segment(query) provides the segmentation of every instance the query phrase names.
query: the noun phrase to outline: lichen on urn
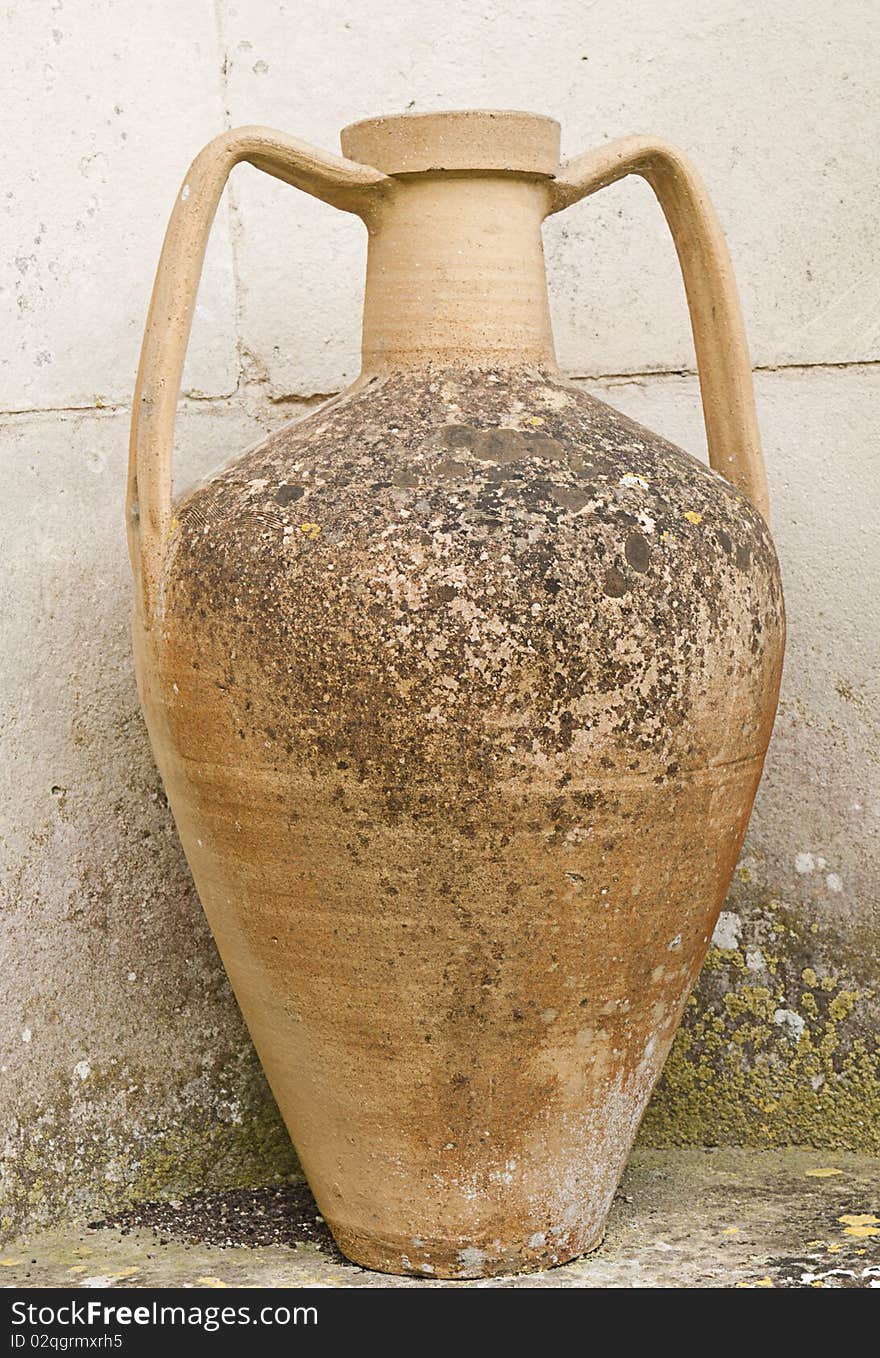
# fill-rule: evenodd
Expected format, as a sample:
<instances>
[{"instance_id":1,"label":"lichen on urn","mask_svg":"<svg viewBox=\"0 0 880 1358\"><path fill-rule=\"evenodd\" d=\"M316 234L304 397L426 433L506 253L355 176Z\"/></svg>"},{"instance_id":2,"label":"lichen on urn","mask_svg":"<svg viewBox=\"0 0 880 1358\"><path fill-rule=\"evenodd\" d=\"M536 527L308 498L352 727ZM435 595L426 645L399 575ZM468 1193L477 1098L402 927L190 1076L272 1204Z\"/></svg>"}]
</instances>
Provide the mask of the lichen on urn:
<instances>
[{"instance_id":1,"label":"lichen on urn","mask_svg":"<svg viewBox=\"0 0 880 1358\"><path fill-rule=\"evenodd\" d=\"M272 743L295 740L304 760L330 755L418 783L437 777L564 776L567 754L577 742L609 760L603 769L665 777L706 762L708 735L698 720L683 749L675 730L693 715L700 689L717 688L709 708L736 684L759 690L761 658L779 642L782 608L772 547L763 521L718 476L572 386L527 374L498 373L485 386L471 375L443 372L381 380L278 434L183 502L165 586L166 606L190 609L196 650L204 627L224 654L238 651L227 693L240 730ZM257 706L235 708L235 673L243 664L240 627L258 647L260 668L291 689L271 718ZM504 749L486 752L495 735L459 723L464 709L490 712L507 734ZM357 723L341 716L333 685L364 707ZM762 730L750 732L752 754L762 750ZM687 519L699 505L700 524ZM717 708L703 716L714 726Z\"/></svg>"}]
</instances>

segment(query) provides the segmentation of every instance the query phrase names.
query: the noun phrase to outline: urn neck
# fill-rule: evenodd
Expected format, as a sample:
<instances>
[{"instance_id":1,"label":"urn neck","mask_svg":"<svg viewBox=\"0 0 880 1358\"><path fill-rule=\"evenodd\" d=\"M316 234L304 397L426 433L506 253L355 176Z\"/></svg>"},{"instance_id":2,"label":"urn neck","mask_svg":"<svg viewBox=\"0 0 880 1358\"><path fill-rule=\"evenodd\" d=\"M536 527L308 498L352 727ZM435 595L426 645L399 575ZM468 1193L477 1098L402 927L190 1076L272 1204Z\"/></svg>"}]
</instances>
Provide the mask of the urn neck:
<instances>
[{"instance_id":1,"label":"urn neck","mask_svg":"<svg viewBox=\"0 0 880 1358\"><path fill-rule=\"evenodd\" d=\"M550 205L550 185L559 163L559 125L550 117L514 111L469 110L372 118L345 128L341 137L343 154L388 175L388 187L366 219L369 241L363 336L363 378L398 368L442 366L488 367L537 366L556 370L540 229Z\"/></svg>"},{"instance_id":2,"label":"urn neck","mask_svg":"<svg viewBox=\"0 0 880 1358\"><path fill-rule=\"evenodd\" d=\"M368 226L369 238L363 331L363 377L402 368L433 366L495 367L520 366L556 367L540 228L548 206L547 178L493 171L440 171L397 175L393 188Z\"/></svg>"}]
</instances>

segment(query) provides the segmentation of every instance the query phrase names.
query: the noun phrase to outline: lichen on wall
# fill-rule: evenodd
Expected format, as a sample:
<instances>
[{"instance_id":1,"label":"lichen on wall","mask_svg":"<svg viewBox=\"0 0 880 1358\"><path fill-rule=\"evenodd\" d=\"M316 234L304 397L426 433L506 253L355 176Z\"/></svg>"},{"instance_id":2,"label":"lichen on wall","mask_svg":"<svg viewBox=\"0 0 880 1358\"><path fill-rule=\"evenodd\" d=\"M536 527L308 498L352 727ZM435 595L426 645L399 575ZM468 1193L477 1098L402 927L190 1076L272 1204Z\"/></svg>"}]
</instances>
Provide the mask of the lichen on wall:
<instances>
[{"instance_id":1,"label":"lichen on wall","mask_svg":"<svg viewBox=\"0 0 880 1358\"><path fill-rule=\"evenodd\" d=\"M754 859L742 861L702 972L641 1131L642 1142L655 1146L688 1144L778 1146L797 1144L840 1149L880 1150L880 1052L877 1039L880 1010L880 980L872 986L864 980L867 959L854 954L781 899L763 893L753 879Z\"/></svg>"},{"instance_id":2,"label":"lichen on wall","mask_svg":"<svg viewBox=\"0 0 880 1358\"><path fill-rule=\"evenodd\" d=\"M182 1195L229 1185L249 1186L285 1180L299 1172L293 1148L252 1052L244 1044L219 1070L156 1102L152 1072L126 1068L127 1091L143 1091L140 1099L120 1095L119 1070L88 1071L79 1090L58 1089L56 1098L22 1106L6 1140L0 1172L0 1241L35 1225L90 1216L144 1199Z\"/></svg>"},{"instance_id":3,"label":"lichen on wall","mask_svg":"<svg viewBox=\"0 0 880 1358\"><path fill-rule=\"evenodd\" d=\"M198 902L146 738L135 689L129 637L130 591L119 507L123 484L127 415L109 411L15 420L3 430L13 461L6 485L8 515L3 534L8 560L0 582L0 608L20 640L0 653L4 716L2 773L9 785L0 807L0 962L3 977L0 1037L0 1235L74 1215L85 1216L139 1197L188 1191L212 1184L269 1182L294 1170L295 1157L253 1051ZM232 408L182 413L187 449L211 465L221 448L244 445L262 429Z\"/></svg>"}]
</instances>

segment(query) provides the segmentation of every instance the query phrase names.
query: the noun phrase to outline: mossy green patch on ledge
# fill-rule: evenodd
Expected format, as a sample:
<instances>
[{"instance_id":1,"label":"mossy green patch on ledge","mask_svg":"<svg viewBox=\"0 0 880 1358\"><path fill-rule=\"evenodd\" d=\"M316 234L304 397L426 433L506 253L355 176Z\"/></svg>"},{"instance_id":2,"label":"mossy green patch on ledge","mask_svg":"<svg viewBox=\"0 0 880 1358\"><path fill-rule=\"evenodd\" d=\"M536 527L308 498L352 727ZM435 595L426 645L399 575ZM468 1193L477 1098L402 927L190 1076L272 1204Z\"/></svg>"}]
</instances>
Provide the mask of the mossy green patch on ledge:
<instances>
[{"instance_id":1,"label":"mossy green patch on ledge","mask_svg":"<svg viewBox=\"0 0 880 1358\"><path fill-rule=\"evenodd\" d=\"M816 929L791 916L777 900L741 901L733 920L738 946L712 947L640 1133L642 1144L657 1146L697 1144L764 1146L805 1145L877 1153L880 1149L880 1054L877 1039L877 991L854 977L860 959L840 955L828 939L818 938Z\"/></svg>"}]
</instances>

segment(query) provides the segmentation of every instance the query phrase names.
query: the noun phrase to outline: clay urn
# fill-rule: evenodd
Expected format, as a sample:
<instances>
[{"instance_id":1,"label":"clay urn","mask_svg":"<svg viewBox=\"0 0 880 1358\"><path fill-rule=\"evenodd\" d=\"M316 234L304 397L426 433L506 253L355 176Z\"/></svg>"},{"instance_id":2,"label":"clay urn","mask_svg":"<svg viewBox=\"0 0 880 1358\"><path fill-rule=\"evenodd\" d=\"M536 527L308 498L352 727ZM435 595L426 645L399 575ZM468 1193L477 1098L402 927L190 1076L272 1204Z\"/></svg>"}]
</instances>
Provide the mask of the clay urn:
<instances>
[{"instance_id":1,"label":"clay urn","mask_svg":"<svg viewBox=\"0 0 880 1358\"><path fill-rule=\"evenodd\" d=\"M545 1268L591 1250L602 1238L611 1198L700 967L744 837L775 715L785 628L744 332L727 250L707 193L684 155L653 138L628 138L559 165L559 126L550 118L515 112L463 112L370 119L342 131L343 159L262 127L225 132L194 160L173 208L150 307L134 404L127 520L135 582L134 645L141 704L182 843L229 978L318 1205L343 1253L365 1267L428 1278L464 1278ZM350 389L272 436L174 503L170 452L182 368L209 225L230 170L242 160L362 219L368 238L362 372ZM676 243L692 319L711 469L564 379L554 357L540 229L546 217L629 173L653 186Z\"/></svg>"}]
</instances>

